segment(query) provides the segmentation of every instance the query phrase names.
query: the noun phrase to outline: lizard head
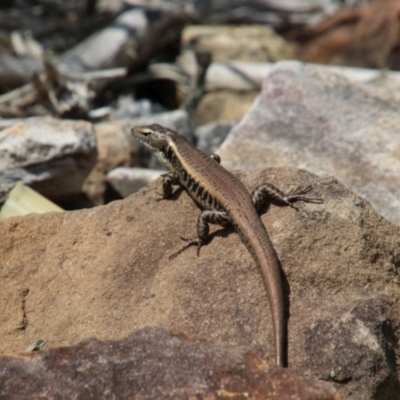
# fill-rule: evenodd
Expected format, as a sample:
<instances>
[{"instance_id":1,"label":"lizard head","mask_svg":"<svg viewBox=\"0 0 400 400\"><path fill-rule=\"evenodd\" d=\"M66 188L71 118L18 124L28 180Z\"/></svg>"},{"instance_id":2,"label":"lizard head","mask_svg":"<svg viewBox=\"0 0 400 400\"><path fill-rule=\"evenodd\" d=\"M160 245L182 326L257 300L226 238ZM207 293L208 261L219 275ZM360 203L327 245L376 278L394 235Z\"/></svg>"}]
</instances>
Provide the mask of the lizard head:
<instances>
[{"instance_id":1,"label":"lizard head","mask_svg":"<svg viewBox=\"0 0 400 400\"><path fill-rule=\"evenodd\" d=\"M149 149L153 152L164 151L168 145L171 137L174 133L174 132L157 124L150 125L133 127L131 132L132 136Z\"/></svg>"},{"instance_id":2,"label":"lizard head","mask_svg":"<svg viewBox=\"0 0 400 400\"><path fill-rule=\"evenodd\" d=\"M171 171L175 170L172 162L173 153L171 149L174 145L174 140L181 135L167 128L165 128L157 124L153 124L151 125L133 127L131 132L132 136L150 150L157 158L164 167Z\"/></svg>"}]
</instances>

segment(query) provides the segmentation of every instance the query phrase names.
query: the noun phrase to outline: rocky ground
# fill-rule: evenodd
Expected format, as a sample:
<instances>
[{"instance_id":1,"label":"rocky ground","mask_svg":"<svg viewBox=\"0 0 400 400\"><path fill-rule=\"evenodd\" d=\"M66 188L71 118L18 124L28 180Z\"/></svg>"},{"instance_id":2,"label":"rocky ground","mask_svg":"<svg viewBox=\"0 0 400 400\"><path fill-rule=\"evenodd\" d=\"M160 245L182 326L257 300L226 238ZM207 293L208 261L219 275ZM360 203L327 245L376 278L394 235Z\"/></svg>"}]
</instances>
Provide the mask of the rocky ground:
<instances>
[{"instance_id":1,"label":"rocky ground","mask_svg":"<svg viewBox=\"0 0 400 400\"><path fill-rule=\"evenodd\" d=\"M380 67L382 60L395 69L396 42L393 36L382 51L371 45L365 58L353 56L366 50L362 35L373 35L365 21L374 16L378 28L396 13L395 1L380 0L379 14L375 3L341 10L328 17L326 9L299 11L296 1L286 3L287 10L259 9L259 2L249 2L246 25L237 25L238 11L215 2L201 9L181 8L167 1L145 6L126 2L126 8L115 8L110 17L98 12L93 36L78 38L55 57L41 58L33 79L26 71L17 78L2 79L8 54L0 58L0 203L17 207L9 192L21 182L68 211L24 215L24 205L34 201L29 197L18 198L20 214L0 221L0 398L134 398L375 399L398 399L400 394L398 341L400 337L400 118L399 76L398 72L307 64L291 59L323 54L318 43L336 43L335 31L343 34L341 22L349 18L346 34L360 35L351 57L348 46L338 55L329 46L329 56L338 64ZM212 239L197 257L193 248L172 260L168 258L182 246L178 235L193 237L199 209L185 192L178 189L170 200L159 201L161 166L129 136L132 126L155 123L175 129L207 154L218 153L224 166L235 173L250 191L264 181L285 190L312 185L312 195L324 198L323 204L298 203L299 211L272 204L261 215L282 265L288 329L288 369L275 366L272 326L268 300L260 271L232 228L212 227ZM32 36L43 47L55 45L53 36ZM35 22L22 13L19 21L32 27ZM383 43L386 31L382 28L375 43ZM11 26L16 12L12 7L7 15ZM15 73L26 64L19 60ZM115 26L129 29L123 35ZM49 22L43 13L43 27Z\"/></svg>"}]
</instances>

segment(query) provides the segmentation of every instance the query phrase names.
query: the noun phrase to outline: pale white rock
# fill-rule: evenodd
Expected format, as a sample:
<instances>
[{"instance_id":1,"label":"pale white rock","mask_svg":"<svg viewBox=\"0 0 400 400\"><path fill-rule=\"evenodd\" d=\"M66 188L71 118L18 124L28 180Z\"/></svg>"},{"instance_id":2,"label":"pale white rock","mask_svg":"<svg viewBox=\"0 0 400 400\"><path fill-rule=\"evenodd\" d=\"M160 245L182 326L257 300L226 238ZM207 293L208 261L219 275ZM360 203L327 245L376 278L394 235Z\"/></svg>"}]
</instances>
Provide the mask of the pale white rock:
<instances>
[{"instance_id":1,"label":"pale white rock","mask_svg":"<svg viewBox=\"0 0 400 400\"><path fill-rule=\"evenodd\" d=\"M223 62L213 62L207 70L205 86L207 91L211 91L227 89L242 91L247 91L261 88L264 77L275 69L276 63L247 61L228 60ZM352 81L362 83L379 83L393 90L390 95L396 97L400 83L400 73L397 71L387 71L383 72L373 69L350 67L326 65L318 65L319 70L338 74Z\"/></svg>"}]
</instances>

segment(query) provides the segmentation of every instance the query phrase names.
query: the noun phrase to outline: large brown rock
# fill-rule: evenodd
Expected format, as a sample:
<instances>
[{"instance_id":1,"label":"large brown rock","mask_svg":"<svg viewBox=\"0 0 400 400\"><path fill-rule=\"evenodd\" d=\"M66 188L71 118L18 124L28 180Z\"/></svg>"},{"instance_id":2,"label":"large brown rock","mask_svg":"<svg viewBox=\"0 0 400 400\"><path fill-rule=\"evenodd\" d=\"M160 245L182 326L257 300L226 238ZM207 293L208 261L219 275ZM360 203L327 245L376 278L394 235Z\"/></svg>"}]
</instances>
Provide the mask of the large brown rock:
<instances>
[{"instance_id":1,"label":"large brown rock","mask_svg":"<svg viewBox=\"0 0 400 400\"><path fill-rule=\"evenodd\" d=\"M102 342L95 339L90 339L75 346L54 349L23 358L7 357L0 357L0 398L17 400L50 398L77 399L130 399L134 398L147 399L231 399L267 399L273 400L290 399L315 400L338 400L338 394L330 384L300 377L292 372L263 361L246 348L205 342L171 334L159 328L145 328L126 338L119 341Z\"/></svg>"},{"instance_id":2,"label":"large brown rock","mask_svg":"<svg viewBox=\"0 0 400 400\"><path fill-rule=\"evenodd\" d=\"M237 235L229 228L217 228L212 240L196 258L194 249L188 250L172 261L167 258L181 246L178 235L193 236L199 210L184 192L167 201L157 202L160 180L132 196L94 209L56 214L34 215L7 220L0 224L0 310L0 351L7 354L22 351L39 339L47 340L47 348L70 345L93 335L100 340L120 339L143 327L155 326L178 331L204 339L246 346L263 358L272 359L274 354L272 327L267 296L260 272ZM285 190L298 186L314 185L313 193L324 198L324 204L299 204L301 211L273 206L262 217L279 256L285 275L289 336L289 368L309 376L333 381L344 395L357 399L397 399L399 388L395 359L399 356L396 344L400 335L399 301L400 229L376 214L368 203L354 195L332 178L319 179L304 171L282 168L239 173L249 189L266 180Z\"/></svg>"}]
</instances>

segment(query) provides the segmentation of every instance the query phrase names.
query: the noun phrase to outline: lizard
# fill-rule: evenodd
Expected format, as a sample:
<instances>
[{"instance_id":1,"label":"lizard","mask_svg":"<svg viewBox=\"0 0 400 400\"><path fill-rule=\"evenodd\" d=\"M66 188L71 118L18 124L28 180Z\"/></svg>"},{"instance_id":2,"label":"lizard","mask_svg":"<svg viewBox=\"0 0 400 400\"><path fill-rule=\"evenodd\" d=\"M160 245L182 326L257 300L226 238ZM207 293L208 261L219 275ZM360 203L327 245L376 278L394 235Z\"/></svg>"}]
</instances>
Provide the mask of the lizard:
<instances>
[{"instance_id":1,"label":"lizard","mask_svg":"<svg viewBox=\"0 0 400 400\"><path fill-rule=\"evenodd\" d=\"M305 196L313 188L309 186L304 189L299 188L292 190L286 194L274 186L268 183L264 183L259 186L250 194L242 182L220 164L219 156L215 155L209 156L199 150L181 135L174 131L156 124L134 127L131 132L132 136L150 150L166 168L169 172L163 175L161 200L171 196L174 185L182 186L202 209L197 221L197 238L180 237L188 243L169 258L174 258L191 246L197 246L197 256L200 252L200 248L209 242L209 223L218 224L222 226L232 225L247 249L261 270L267 291L271 311L275 349L275 361L277 365L286 367L287 363L287 355L285 346L287 338L287 326L285 316L285 311L280 262L267 232L260 218L258 213L268 201L274 201L298 210L292 203L299 201L320 204L324 201L320 198Z\"/></svg>"}]
</instances>

